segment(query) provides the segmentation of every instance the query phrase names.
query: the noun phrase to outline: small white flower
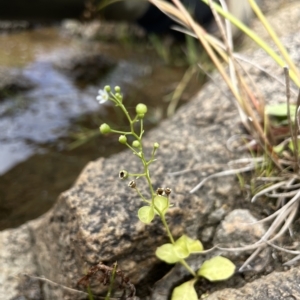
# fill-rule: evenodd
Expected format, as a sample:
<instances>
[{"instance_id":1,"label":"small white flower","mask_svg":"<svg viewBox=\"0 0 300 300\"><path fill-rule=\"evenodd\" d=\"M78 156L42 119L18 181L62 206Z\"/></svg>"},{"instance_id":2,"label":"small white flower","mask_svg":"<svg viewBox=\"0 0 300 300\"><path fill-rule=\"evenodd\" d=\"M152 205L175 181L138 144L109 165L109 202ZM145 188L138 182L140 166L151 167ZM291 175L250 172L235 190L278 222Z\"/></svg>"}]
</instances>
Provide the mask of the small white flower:
<instances>
[{"instance_id":1,"label":"small white flower","mask_svg":"<svg viewBox=\"0 0 300 300\"><path fill-rule=\"evenodd\" d=\"M109 94L104 90L99 90L98 92L98 96L96 98L98 102L99 100L99 104L103 104L104 103L109 99Z\"/></svg>"}]
</instances>

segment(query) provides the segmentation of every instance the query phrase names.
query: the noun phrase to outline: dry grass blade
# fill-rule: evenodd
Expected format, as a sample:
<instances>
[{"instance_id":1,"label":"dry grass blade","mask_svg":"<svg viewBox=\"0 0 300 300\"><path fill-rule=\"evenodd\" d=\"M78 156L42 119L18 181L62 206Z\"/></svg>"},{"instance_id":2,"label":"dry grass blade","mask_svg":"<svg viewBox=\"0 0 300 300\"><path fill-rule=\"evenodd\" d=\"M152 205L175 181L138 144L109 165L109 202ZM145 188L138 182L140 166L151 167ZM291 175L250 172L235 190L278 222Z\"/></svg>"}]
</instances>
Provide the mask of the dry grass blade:
<instances>
[{"instance_id":1,"label":"dry grass blade","mask_svg":"<svg viewBox=\"0 0 300 300\"><path fill-rule=\"evenodd\" d=\"M201 188L207 181L213 178L235 175L253 170L256 168L257 168L257 164L258 162L262 162L263 160L262 158L258 158L258 159L253 158L247 166L240 168L229 170L224 171L210 175L205 178L197 185L191 190L190 191L191 194L195 192Z\"/></svg>"},{"instance_id":2,"label":"dry grass blade","mask_svg":"<svg viewBox=\"0 0 300 300\"><path fill-rule=\"evenodd\" d=\"M25 274L21 274L18 276L25 276L30 278L39 280L40 281L45 282L53 286L59 287L60 288L64 290L66 290L74 294L86 296L89 296L89 294L75 289L70 288L60 284L48 279L43 277L35 276L27 274L23 273ZM104 299L104 298L105 297L101 298ZM117 300L116 297L115 300ZM115 299L110 299L113 300Z\"/></svg>"},{"instance_id":3,"label":"dry grass blade","mask_svg":"<svg viewBox=\"0 0 300 300\"><path fill-rule=\"evenodd\" d=\"M287 184L287 181L282 181L278 183L264 189L256 194L251 200L251 202L255 202L257 198L263 195L264 195L269 192L277 189L278 188L283 186Z\"/></svg>"},{"instance_id":4,"label":"dry grass blade","mask_svg":"<svg viewBox=\"0 0 300 300\"><path fill-rule=\"evenodd\" d=\"M288 64L288 65L291 69L295 75L296 82L299 87L300 81L299 83L300 77L299 71L291 59L286 49L280 41L277 35L264 16L260 10L255 0L248 0L253 10L256 14L265 28L268 32L273 41L277 46L284 59Z\"/></svg>"}]
</instances>

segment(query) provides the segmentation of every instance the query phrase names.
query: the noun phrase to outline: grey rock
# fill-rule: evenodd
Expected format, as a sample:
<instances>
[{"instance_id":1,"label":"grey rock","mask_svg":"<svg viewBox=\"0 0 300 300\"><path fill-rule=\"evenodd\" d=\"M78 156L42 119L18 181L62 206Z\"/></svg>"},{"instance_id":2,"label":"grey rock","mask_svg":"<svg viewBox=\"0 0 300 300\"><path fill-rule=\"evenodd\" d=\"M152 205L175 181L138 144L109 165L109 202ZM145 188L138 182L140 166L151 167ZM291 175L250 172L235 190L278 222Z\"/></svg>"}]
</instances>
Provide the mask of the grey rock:
<instances>
[{"instance_id":1,"label":"grey rock","mask_svg":"<svg viewBox=\"0 0 300 300\"><path fill-rule=\"evenodd\" d=\"M224 220L221 224L217 229L216 234L214 240L214 244L220 244L223 246L231 245L232 248L241 247L255 243L265 232L265 229L262 223L253 224L258 221L248 210L242 209L236 209L228 214Z\"/></svg>"},{"instance_id":2,"label":"grey rock","mask_svg":"<svg viewBox=\"0 0 300 300\"><path fill-rule=\"evenodd\" d=\"M220 207L222 208L217 209L210 214L207 221L208 224L215 224L221 221L226 213L226 211L224 207Z\"/></svg>"},{"instance_id":3,"label":"grey rock","mask_svg":"<svg viewBox=\"0 0 300 300\"><path fill-rule=\"evenodd\" d=\"M71 53L62 53L54 59L53 64L55 68L61 71L74 80L83 83L92 82L98 80L102 76L116 64L111 58L92 50L88 52L77 50Z\"/></svg>"},{"instance_id":4,"label":"grey rock","mask_svg":"<svg viewBox=\"0 0 300 300\"><path fill-rule=\"evenodd\" d=\"M300 299L300 290L299 281L300 271L299 267L283 273L277 272L261 278L253 282L247 284L243 287L239 289L224 289L221 291L216 292L206 298L208 300L221 300L225 299L236 300L293 300Z\"/></svg>"},{"instance_id":5,"label":"grey rock","mask_svg":"<svg viewBox=\"0 0 300 300\"><path fill-rule=\"evenodd\" d=\"M17 93L23 91L31 89L36 85L24 75L22 70L17 69L13 69L4 67L0 67L0 100L13 93Z\"/></svg>"},{"instance_id":6,"label":"grey rock","mask_svg":"<svg viewBox=\"0 0 300 300\"><path fill-rule=\"evenodd\" d=\"M11 229L0 232L0 264L1 268L0 275L0 300L17 299L17 297L27 297L28 300L39 300L41 295L41 290L39 284L34 280L28 278L23 274L29 274L34 275L38 273L38 271L35 259L35 255L32 248L34 242L31 235L29 226L26 224L16 229Z\"/></svg>"},{"instance_id":7,"label":"grey rock","mask_svg":"<svg viewBox=\"0 0 300 300\"><path fill-rule=\"evenodd\" d=\"M129 39L139 38L145 38L146 34L144 30L140 27L132 23L116 22L112 22L101 20L94 20L90 22L82 22L75 20L70 19L62 22L61 26L61 30L63 34L73 37L78 37L85 40L94 40L117 41Z\"/></svg>"},{"instance_id":8,"label":"grey rock","mask_svg":"<svg viewBox=\"0 0 300 300\"><path fill-rule=\"evenodd\" d=\"M258 221L248 210L242 209L236 209L228 214L222 223L218 227L215 234L214 241L214 245L218 245L224 248L239 248L255 244L266 232L265 226L260 223L254 224ZM263 247L259 253L255 256L253 261L247 265L246 270L256 271L257 272L264 270L265 266L270 262L271 254L270 248L265 248ZM237 261L239 257L252 254L256 249L246 251L225 251L225 256L233 261Z\"/></svg>"}]
</instances>

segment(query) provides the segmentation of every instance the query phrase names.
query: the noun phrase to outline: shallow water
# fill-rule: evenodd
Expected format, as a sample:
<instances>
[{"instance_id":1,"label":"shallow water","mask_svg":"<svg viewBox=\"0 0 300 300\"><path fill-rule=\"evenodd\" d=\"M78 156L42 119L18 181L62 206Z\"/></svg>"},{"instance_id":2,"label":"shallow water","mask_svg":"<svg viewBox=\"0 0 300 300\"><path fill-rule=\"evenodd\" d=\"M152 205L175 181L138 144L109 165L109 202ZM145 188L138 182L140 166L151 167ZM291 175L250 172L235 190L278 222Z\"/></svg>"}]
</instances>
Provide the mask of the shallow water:
<instances>
[{"instance_id":1,"label":"shallow water","mask_svg":"<svg viewBox=\"0 0 300 300\"><path fill-rule=\"evenodd\" d=\"M35 88L29 91L9 96L0 102L0 229L17 226L44 213L53 205L59 194L70 187L84 166L91 160L116 153L124 148L116 142L116 136L102 137L97 133L99 125L105 121L120 122L111 106L100 106L95 99L98 89L107 84L122 86L126 102L133 107L142 100L149 108L148 129L156 125L165 114L167 104L162 98L174 88L185 72L186 67L167 67L162 63L153 50L144 45L122 45L118 43L89 42L71 38L63 35L55 28L42 28L34 30L4 35L0 35L0 65L12 68L18 67L23 69L23 74L35 84ZM53 63L61 56L78 49L82 51L96 50L117 61L116 66L98 80L92 83L80 84L55 68ZM86 136L86 142L79 147L72 149L74 143L79 136ZM196 81L189 88L188 95L193 94L198 88Z\"/></svg>"}]
</instances>

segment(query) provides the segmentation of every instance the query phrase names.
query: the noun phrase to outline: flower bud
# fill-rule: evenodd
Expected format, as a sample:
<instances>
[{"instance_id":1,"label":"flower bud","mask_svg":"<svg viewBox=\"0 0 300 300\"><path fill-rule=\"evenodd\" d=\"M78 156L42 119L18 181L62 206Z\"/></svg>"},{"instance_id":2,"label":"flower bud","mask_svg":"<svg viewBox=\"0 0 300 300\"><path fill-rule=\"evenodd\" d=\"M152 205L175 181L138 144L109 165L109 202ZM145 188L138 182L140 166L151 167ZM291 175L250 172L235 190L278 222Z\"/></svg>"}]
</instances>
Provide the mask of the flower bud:
<instances>
[{"instance_id":1,"label":"flower bud","mask_svg":"<svg viewBox=\"0 0 300 300\"><path fill-rule=\"evenodd\" d=\"M127 137L125 135L121 135L119 138L119 142L122 144L126 144L127 142Z\"/></svg>"},{"instance_id":2,"label":"flower bud","mask_svg":"<svg viewBox=\"0 0 300 300\"><path fill-rule=\"evenodd\" d=\"M121 92L121 88L119 86L115 86L114 90L115 90L116 93L120 93Z\"/></svg>"},{"instance_id":3,"label":"flower bud","mask_svg":"<svg viewBox=\"0 0 300 300\"><path fill-rule=\"evenodd\" d=\"M132 146L136 148L139 148L140 146L140 142L138 140L134 140L136 141L133 141Z\"/></svg>"},{"instance_id":4,"label":"flower bud","mask_svg":"<svg viewBox=\"0 0 300 300\"><path fill-rule=\"evenodd\" d=\"M159 148L159 143L155 142L153 145L153 146L155 149Z\"/></svg>"},{"instance_id":5,"label":"flower bud","mask_svg":"<svg viewBox=\"0 0 300 300\"><path fill-rule=\"evenodd\" d=\"M104 88L104 90L108 93L110 93L111 89L109 85L106 85Z\"/></svg>"},{"instance_id":6,"label":"flower bud","mask_svg":"<svg viewBox=\"0 0 300 300\"><path fill-rule=\"evenodd\" d=\"M128 176L128 172L125 170L123 170L119 172L119 178L122 179L126 179Z\"/></svg>"},{"instance_id":7,"label":"flower bud","mask_svg":"<svg viewBox=\"0 0 300 300\"><path fill-rule=\"evenodd\" d=\"M146 114L147 110L147 106L144 104L141 103L137 105L136 108L136 112L139 116L139 118L141 114L143 118L144 114Z\"/></svg>"},{"instance_id":8,"label":"flower bud","mask_svg":"<svg viewBox=\"0 0 300 300\"><path fill-rule=\"evenodd\" d=\"M115 93L115 98L120 102L124 101L123 100L123 96L119 93Z\"/></svg>"},{"instance_id":9,"label":"flower bud","mask_svg":"<svg viewBox=\"0 0 300 300\"><path fill-rule=\"evenodd\" d=\"M112 131L111 130L111 129L109 125L105 123L101 125L99 129L101 130L99 131L103 134L106 134Z\"/></svg>"}]
</instances>

